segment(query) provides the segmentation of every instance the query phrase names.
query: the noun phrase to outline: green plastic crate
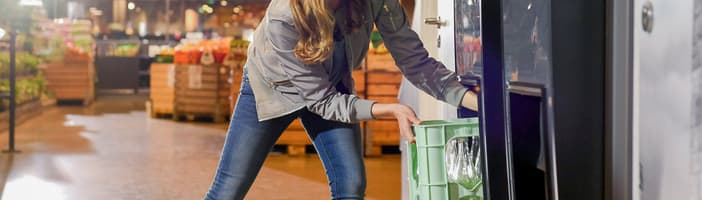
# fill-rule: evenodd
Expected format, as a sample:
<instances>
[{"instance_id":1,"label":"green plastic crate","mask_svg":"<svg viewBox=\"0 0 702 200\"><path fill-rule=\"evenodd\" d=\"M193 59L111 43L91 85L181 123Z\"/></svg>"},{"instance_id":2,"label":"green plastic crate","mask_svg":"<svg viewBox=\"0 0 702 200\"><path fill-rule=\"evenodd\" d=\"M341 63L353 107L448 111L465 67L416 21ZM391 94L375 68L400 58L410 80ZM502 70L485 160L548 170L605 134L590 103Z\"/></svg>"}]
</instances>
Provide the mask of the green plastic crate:
<instances>
[{"instance_id":1,"label":"green plastic crate","mask_svg":"<svg viewBox=\"0 0 702 200\"><path fill-rule=\"evenodd\" d=\"M475 192L475 193L457 184L448 182L445 164L445 146L448 141L454 138L461 137L479 136L479 127L477 118L464 118L466 119L449 120L427 121L413 127L416 139L416 144L412 144L406 143L408 151L408 167L410 187L410 199L417 200L465 200L482 199L482 190Z\"/></svg>"}]
</instances>

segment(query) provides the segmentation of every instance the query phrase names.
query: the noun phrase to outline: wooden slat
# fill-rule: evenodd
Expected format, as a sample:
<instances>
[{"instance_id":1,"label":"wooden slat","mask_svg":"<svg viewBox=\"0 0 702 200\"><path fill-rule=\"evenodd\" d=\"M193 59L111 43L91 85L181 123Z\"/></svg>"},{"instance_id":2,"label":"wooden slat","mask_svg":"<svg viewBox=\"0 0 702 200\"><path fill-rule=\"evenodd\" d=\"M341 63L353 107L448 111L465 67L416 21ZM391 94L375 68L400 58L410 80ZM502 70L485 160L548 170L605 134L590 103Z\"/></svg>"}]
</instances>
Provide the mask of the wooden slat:
<instances>
[{"instance_id":1,"label":"wooden slat","mask_svg":"<svg viewBox=\"0 0 702 200\"><path fill-rule=\"evenodd\" d=\"M400 133L398 132L373 132L371 136L372 138L371 140L374 145L399 145L400 139Z\"/></svg>"},{"instance_id":2,"label":"wooden slat","mask_svg":"<svg viewBox=\"0 0 702 200\"><path fill-rule=\"evenodd\" d=\"M372 85L368 85L367 91L367 95L370 96L397 96L399 91L400 85L380 84L374 84Z\"/></svg>"},{"instance_id":3,"label":"wooden slat","mask_svg":"<svg viewBox=\"0 0 702 200\"><path fill-rule=\"evenodd\" d=\"M368 121L366 127L368 131L379 132L399 132L399 129L398 122L394 120L371 120L373 121Z\"/></svg>"},{"instance_id":4,"label":"wooden slat","mask_svg":"<svg viewBox=\"0 0 702 200\"><path fill-rule=\"evenodd\" d=\"M395 63L393 59L390 54L377 54L369 53L366 58L367 60L367 71L391 71L395 72L400 70L395 66Z\"/></svg>"},{"instance_id":5,"label":"wooden slat","mask_svg":"<svg viewBox=\"0 0 702 200\"><path fill-rule=\"evenodd\" d=\"M217 99L211 98L180 98L175 101L179 104L198 105L213 105L217 103ZM222 100L229 100L227 99L222 99L224 98L220 99L220 104Z\"/></svg>"},{"instance_id":6,"label":"wooden slat","mask_svg":"<svg viewBox=\"0 0 702 200\"><path fill-rule=\"evenodd\" d=\"M175 111L180 113L183 114L194 114L211 115L215 114L216 111L218 111L214 105L207 106L189 105L178 105L176 106L175 107ZM223 115L229 113L226 109L228 107L224 107L225 109L226 110L221 110L222 108L221 106L219 112Z\"/></svg>"},{"instance_id":7,"label":"wooden slat","mask_svg":"<svg viewBox=\"0 0 702 200\"><path fill-rule=\"evenodd\" d=\"M84 99L89 96L86 90L76 90L66 89L64 90L54 90L54 92L56 99L61 100L80 100Z\"/></svg>"},{"instance_id":8,"label":"wooden slat","mask_svg":"<svg viewBox=\"0 0 702 200\"><path fill-rule=\"evenodd\" d=\"M369 85L372 84L394 84L399 85L401 82L403 77L402 73L396 72L369 72L367 75L367 81Z\"/></svg>"}]
</instances>

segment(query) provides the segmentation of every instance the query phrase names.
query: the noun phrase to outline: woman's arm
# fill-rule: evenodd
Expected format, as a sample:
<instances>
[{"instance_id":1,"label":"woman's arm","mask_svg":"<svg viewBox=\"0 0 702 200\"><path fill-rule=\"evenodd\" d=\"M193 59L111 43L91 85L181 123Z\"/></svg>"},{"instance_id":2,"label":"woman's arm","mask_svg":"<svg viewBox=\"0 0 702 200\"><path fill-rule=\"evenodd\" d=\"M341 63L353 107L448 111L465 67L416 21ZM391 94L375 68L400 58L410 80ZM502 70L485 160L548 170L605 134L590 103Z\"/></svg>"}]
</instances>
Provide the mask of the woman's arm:
<instances>
[{"instance_id":1,"label":"woman's arm","mask_svg":"<svg viewBox=\"0 0 702 200\"><path fill-rule=\"evenodd\" d=\"M324 119L349 123L353 123L372 119L371 108L374 102L359 98L354 95L340 94L329 80L329 74L321 64L305 65L300 59L296 57L294 51L298 38L298 34L294 27L288 22L284 20L270 19L268 27L268 37L271 43L272 50L280 60L282 66L264 66L267 67L282 67L289 79L305 102L308 110L319 115Z\"/></svg>"},{"instance_id":2,"label":"woman's arm","mask_svg":"<svg viewBox=\"0 0 702 200\"><path fill-rule=\"evenodd\" d=\"M375 20L376 25L397 66L399 67L403 74L412 84L436 98L455 106L462 106L473 110L477 110L477 95L469 91L458 82L456 74L448 69L441 63L430 57L416 33L410 29L406 14L398 0L385 0Z\"/></svg>"}]
</instances>

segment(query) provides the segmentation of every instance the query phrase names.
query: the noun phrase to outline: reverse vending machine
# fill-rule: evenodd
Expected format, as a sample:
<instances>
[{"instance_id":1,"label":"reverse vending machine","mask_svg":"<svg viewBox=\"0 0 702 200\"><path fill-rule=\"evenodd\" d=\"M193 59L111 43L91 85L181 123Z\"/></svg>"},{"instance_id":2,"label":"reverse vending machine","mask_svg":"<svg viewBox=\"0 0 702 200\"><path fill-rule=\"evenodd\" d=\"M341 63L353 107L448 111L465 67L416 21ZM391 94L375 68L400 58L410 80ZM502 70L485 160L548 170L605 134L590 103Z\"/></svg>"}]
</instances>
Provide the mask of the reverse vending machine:
<instances>
[{"instance_id":1,"label":"reverse vending machine","mask_svg":"<svg viewBox=\"0 0 702 200\"><path fill-rule=\"evenodd\" d=\"M605 51L605 25L606 2L597 2L585 0L562 2L547 0L502 0L492 1L470 0L454 0L454 18L443 21L437 24L452 24L453 30L439 30L453 32L455 44L455 69L463 85L479 95L479 112L458 109L458 118L479 117L484 199L603 199L605 195Z\"/></svg>"}]
</instances>

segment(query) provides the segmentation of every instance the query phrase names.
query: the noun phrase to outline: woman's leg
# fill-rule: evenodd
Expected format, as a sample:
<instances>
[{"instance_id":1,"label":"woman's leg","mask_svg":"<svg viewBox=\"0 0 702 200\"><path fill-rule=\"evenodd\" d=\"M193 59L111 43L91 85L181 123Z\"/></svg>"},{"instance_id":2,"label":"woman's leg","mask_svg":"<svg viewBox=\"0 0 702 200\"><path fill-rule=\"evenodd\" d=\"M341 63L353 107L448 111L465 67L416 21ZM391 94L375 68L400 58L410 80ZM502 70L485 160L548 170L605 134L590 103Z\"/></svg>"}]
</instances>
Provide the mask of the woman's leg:
<instances>
[{"instance_id":1,"label":"woman's leg","mask_svg":"<svg viewBox=\"0 0 702 200\"><path fill-rule=\"evenodd\" d=\"M309 135L323 163L328 179L332 195L332 199L363 199L365 194L366 184L366 178L364 162L362 154L360 127L358 124L350 124L326 120L317 115L305 110L300 116L303 124Z\"/></svg>"},{"instance_id":2,"label":"woman's leg","mask_svg":"<svg viewBox=\"0 0 702 200\"><path fill-rule=\"evenodd\" d=\"M222 200L243 199L251 186L270 150L285 128L297 117L297 113L274 119L261 122L258 121L254 96L248 83L248 79L244 77L241 90L234 113L232 117L222 152L218 168L211 187L207 193L205 199L208 200Z\"/></svg>"}]
</instances>

